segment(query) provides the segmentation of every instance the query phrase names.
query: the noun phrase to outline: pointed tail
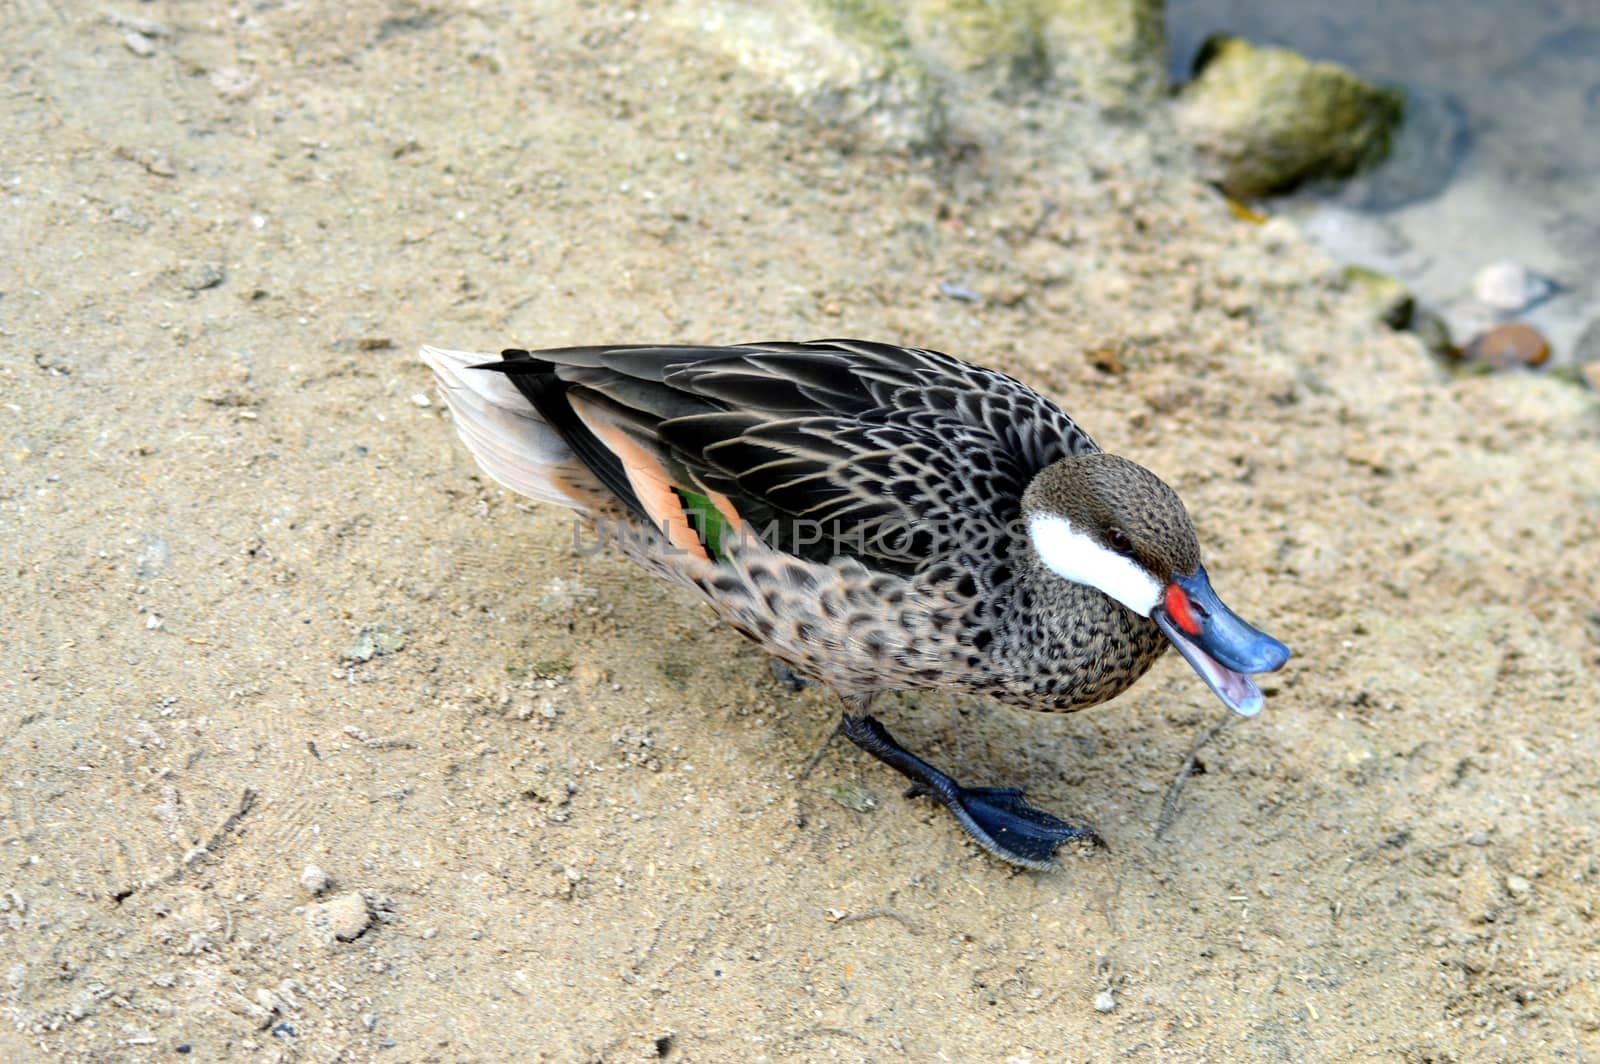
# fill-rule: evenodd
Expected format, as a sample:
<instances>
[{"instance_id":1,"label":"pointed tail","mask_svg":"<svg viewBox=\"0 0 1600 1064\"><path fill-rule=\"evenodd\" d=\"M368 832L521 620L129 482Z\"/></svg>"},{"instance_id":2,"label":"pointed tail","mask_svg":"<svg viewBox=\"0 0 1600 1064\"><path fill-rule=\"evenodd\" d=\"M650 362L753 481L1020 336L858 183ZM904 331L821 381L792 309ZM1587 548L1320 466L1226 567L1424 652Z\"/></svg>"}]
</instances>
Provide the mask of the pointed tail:
<instances>
[{"instance_id":1,"label":"pointed tail","mask_svg":"<svg viewBox=\"0 0 1600 1064\"><path fill-rule=\"evenodd\" d=\"M496 355L455 351L424 345L420 356L432 369L460 436L481 469L497 482L524 496L583 510L581 499L561 486L573 483L573 475L583 468L571 450L503 373L473 370L472 366L498 360Z\"/></svg>"}]
</instances>

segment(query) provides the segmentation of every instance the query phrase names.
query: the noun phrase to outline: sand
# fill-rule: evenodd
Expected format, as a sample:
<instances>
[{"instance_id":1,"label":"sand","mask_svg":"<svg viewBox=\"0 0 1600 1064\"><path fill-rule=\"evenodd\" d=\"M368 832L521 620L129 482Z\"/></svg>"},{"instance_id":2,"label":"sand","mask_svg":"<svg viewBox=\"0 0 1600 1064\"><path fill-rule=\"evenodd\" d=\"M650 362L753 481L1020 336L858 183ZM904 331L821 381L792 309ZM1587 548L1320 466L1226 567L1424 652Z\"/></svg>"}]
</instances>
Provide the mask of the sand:
<instances>
[{"instance_id":1,"label":"sand","mask_svg":"<svg viewBox=\"0 0 1600 1064\"><path fill-rule=\"evenodd\" d=\"M1591 1060L1600 1055L1595 846L1600 814L1600 410L1592 393L1540 376L1450 377L1408 337L1386 331L1290 226L1243 222L1193 176L1160 108L1111 114L1067 97L958 114L949 149L909 159L818 126L782 92L642 10L594 4L119 5L115 11L164 24L135 42L98 8L25 1L0 29L8 71L0 154L0 617L0 1059L29 1060L587 1061L592 1060ZM797 780L838 711L827 692L782 688L763 657L688 598L591 549L561 511L517 499L477 474L439 407L416 347L801 338L844 334L935 346L1013 372L1060 400L1099 440L1162 473L1188 501L1222 597L1296 651L1258 719L1234 721L1174 654L1111 705L1071 716L1028 714L939 693L889 699L881 714L905 743L970 782L1023 784L1039 805L1095 824L1108 849L1065 853L1055 873L1018 873L979 853L936 806L901 798L898 776L842 745Z\"/></svg>"}]
</instances>

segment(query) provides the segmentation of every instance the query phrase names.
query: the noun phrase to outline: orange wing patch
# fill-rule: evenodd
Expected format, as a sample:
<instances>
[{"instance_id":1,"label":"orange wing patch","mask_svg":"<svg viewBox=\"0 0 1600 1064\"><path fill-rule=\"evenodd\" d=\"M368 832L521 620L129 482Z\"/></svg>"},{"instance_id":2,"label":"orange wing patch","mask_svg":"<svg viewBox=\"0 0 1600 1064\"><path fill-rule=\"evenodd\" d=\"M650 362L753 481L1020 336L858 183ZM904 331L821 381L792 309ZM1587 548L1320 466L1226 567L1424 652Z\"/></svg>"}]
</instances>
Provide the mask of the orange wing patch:
<instances>
[{"instance_id":1,"label":"orange wing patch","mask_svg":"<svg viewBox=\"0 0 1600 1064\"><path fill-rule=\"evenodd\" d=\"M651 521L666 537L673 546L696 558L711 561L698 533L691 523L670 473L661 459L629 434L627 430L606 417L604 410L572 394L569 400L574 411L588 428L621 461L630 486ZM713 497L713 502L726 516L732 512L731 504L725 511L726 497ZM735 513L729 521L738 520Z\"/></svg>"}]
</instances>

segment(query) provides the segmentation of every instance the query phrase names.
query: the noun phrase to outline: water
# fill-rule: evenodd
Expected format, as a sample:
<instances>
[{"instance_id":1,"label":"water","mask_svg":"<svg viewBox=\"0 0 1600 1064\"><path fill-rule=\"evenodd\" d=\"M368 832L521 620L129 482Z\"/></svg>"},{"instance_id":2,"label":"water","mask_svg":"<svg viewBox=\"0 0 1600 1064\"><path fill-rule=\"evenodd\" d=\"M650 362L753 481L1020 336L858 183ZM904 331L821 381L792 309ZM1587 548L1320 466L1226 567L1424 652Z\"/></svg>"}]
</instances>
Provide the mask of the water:
<instances>
[{"instance_id":1,"label":"water","mask_svg":"<svg viewBox=\"0 0 1600 1064\"><path fill-rule=\"evenodd\" d=\"M1562 286L1552 298L1520 315L1551 338L1557 363L1571 361L1578 338L1592 322L1597 329L1584 344L1588 358L1600 358L1600 0L1461 0L1444 6L1431 0L1347 0L1339 5L1297 0L1168 0L1168 28L1173 81L1186 81L1193 57L1208 34L1225 32L1341 63L1371 81L1400 85L1415 93L1422 152L1433 160L1407 180L1296 196L1273 205L1295 216L1315 239L1340 259L1383 271L1402 280L1449 321L1459 343L1484 323L1470 298L1475 275L1492 262L1511 261L1550 277Z\"/></svg>"}]
</instances>

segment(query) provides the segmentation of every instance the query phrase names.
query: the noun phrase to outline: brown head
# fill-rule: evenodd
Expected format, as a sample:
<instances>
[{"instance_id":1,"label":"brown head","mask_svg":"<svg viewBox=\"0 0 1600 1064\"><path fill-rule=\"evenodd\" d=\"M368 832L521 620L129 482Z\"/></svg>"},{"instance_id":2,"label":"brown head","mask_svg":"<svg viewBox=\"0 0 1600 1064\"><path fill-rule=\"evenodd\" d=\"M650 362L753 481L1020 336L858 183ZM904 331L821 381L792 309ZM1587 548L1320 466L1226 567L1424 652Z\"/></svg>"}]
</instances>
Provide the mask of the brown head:
<instances>
[{"instance_id":1,"label":"brown head","mask_svg":"<svg viewBox=\"0 0 1600 1064\"><path fill-rule=\"evenodd\" d=\"M1150 471L1119 456L1099 453L1063 459L1038 472L1022 497L1022 509L1030 543L1041 567L1056 578L1092 586L1136 614L1153 620L1225 703L1241 714L1252 715L1261 707L1261 693L1246 675L1280 668L1290 655L1286 646L1246 624L1224 605L1212 589L1204 569L1194 527L1178 495Z\"/></svg>"}]
</instances>

